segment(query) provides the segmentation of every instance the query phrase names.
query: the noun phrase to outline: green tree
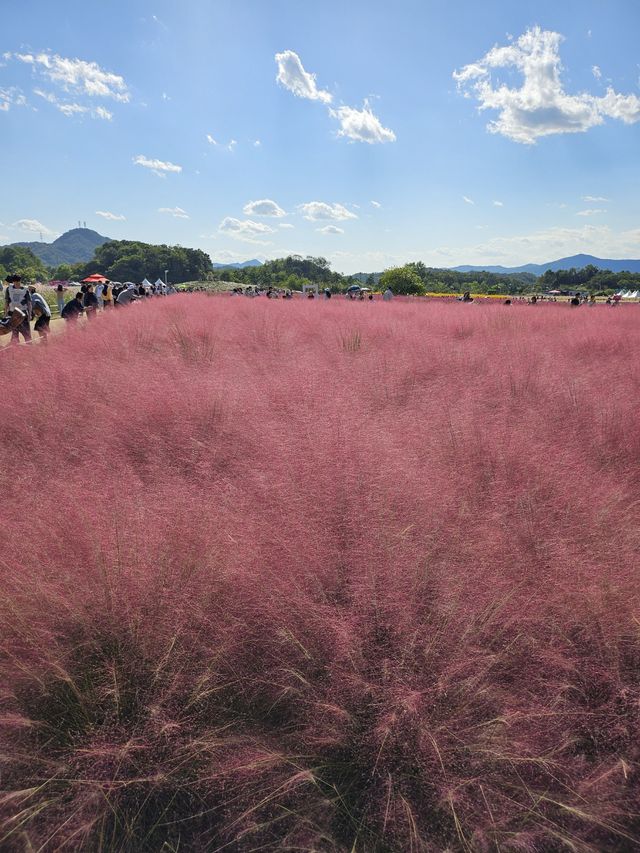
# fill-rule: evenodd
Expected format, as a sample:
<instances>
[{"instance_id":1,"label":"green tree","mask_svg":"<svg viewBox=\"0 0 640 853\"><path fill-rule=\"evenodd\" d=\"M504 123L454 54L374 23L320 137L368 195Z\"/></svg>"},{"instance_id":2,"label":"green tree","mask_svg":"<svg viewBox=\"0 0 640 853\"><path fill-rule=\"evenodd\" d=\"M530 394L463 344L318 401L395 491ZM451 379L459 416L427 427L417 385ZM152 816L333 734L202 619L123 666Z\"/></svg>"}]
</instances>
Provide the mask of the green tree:
<instances>
[{"instance_id":1,"label":"green tree","mask_svg":"<svg viewBox=\"0 0 640 853\"><path fill-rule=\"evenodd\" d=\"M3 281L7 274L18 274L22 276L25 281L45 281L49 279L49 273L48 269L39 258L36 257L31 250L23 246L4 246L0 248L0 267L4 270Z\"/></svg>"},{"instance_id":2,"label":"green tree","mask_svg":"<svg viewBox=\"0 0 640 853\"><path fill-rule=\"evenodd\" d=\"M385 290L388 286L395 294L404 295L418 295L425 292L424 286L419 276L408 264L404 266L387 269L382 275L380 279L380 287Z\"/></svg>"},{"instance_id":3,"label":"green tree","mask_svg":"<svg viewBox=\"0 0 640 853\"><path fill-rule=\"evenodd\" d=\"M54 269L52 276L54 280L70 281L73 277L74 269L71 264L63 263Z\"/></svg>"}]
</instances>

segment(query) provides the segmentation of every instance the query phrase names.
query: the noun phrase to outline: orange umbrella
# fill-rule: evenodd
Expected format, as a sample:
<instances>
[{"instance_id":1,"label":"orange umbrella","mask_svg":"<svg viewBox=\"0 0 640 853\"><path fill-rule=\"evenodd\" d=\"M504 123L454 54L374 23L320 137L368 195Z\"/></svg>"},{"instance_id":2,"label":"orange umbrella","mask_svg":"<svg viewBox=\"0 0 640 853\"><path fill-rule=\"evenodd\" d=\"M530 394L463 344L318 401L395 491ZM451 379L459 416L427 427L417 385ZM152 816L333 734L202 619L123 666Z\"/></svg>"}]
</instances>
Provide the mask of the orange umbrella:
<instances>
[{"instance_id":1,"label":"orange umbrella","mask_svg":"<svg viewBox=\"0 0 640 853\"><path fill-rule=\"evenodd\" d=\"M84 284L85 283L105 283L109 281L107 278L100 274L95 273L97 274L93 274L82 280Z\"/></svg>"}]
</instances>

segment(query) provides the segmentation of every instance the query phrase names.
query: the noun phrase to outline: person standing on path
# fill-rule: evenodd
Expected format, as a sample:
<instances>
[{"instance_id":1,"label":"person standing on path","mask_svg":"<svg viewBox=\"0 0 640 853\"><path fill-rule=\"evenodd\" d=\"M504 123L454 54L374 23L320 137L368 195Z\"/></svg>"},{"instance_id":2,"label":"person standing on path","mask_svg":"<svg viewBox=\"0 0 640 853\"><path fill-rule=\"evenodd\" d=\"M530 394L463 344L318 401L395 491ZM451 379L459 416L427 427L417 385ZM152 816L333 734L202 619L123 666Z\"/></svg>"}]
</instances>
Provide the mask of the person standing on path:
<instances>
[{"instance_id":1,"label":"person standing on path","mask_svg":"<svg viewBox=\"0 0 640 853\"><path fill-rule=\"evenodd\" d=\"M103 286L102 294L103 308L109 308L113 307L113 293L111 284L107 281Z\"/></svg>"},{"instance_id":2,"label":"person standing on path","mask_svg":"<svg viewBox=\"0 0 640 853\"><path fill-rule=\"evenodd\" d=\"M21 275L9 275L5 280L8 285L5 291L5 315L9 314L16 308L22 311L25 316L21 323L12 330L12 344L19 344L19 335L22 334L24 342L31 342L31 330L30 326L31 312L31 295L28 288L22 285Z\"/></svg>"},{"instance_id":3,"label":"person standing on path","mask_svg":"<svg viewBox=\"0 0 640 853\"><path fill-rule=\"evenodd\" d=\"M61 316L64 306L65 302L64 295L65 288L62 283L59 283L56 288L55 292L58 311Z\"/></svg>"},{"instance_id":4,"label":"person standing on path","mask_svg":"<svg viewBox=\"0 0 640 853\"><path fill-rule=\"evenodd\" d=\"M97 315L98 300L93 290L93 285L89 284L83 298L83 306L86 312L87 319L92 319Z\"/></svg>"}]
</instances>

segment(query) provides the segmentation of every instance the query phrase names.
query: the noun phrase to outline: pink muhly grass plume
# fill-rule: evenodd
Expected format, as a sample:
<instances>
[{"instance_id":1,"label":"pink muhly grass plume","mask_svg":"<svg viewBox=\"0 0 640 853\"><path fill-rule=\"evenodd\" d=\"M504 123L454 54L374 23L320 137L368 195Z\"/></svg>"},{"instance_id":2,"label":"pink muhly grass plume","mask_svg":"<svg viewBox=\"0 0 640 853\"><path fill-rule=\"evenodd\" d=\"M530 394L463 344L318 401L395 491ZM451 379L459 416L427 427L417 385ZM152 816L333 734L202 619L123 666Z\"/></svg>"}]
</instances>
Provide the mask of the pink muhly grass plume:
<instances>
[{"instance_id":1,"label":"pink muhly grass plume","mask_svg":"<svg viewBox=\"0 0 640 853\"><path fill-rule=\"evenodd\" d=\"M633 308L572 311L563 305L528 307L405 301L367 303L247 300L185 295L100 316L90 327L67 330L44 347L18 347L1 358L6 394L0 413L4 450L0 612L0 850L161 850L455 851L632 850L640 841L640 660L637 560L639 329Z\"/></svg>"}]
</instances>

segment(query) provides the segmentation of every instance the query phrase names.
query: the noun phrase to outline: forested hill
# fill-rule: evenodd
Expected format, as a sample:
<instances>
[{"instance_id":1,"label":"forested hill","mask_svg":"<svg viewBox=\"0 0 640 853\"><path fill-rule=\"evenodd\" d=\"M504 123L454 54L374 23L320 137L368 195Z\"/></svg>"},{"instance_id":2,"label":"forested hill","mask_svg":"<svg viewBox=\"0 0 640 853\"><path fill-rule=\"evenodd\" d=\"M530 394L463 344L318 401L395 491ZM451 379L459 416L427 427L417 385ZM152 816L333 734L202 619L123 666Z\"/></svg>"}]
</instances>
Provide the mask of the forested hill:
<instances>
[{"instance_id":1,"label":"forested hill","mask_svg":"<svg viewBox=\"0 0 640 853\"><path fill-rule=\"evenodd\" d=\"M28 249L47 266L55 267L61 264L73 264L90 261L98 247L111 240L93 230L85 228L75 228L66 232L51 243L39 242L18 242L9 245L23 247Z\"/></svg>"}]
</instances>

